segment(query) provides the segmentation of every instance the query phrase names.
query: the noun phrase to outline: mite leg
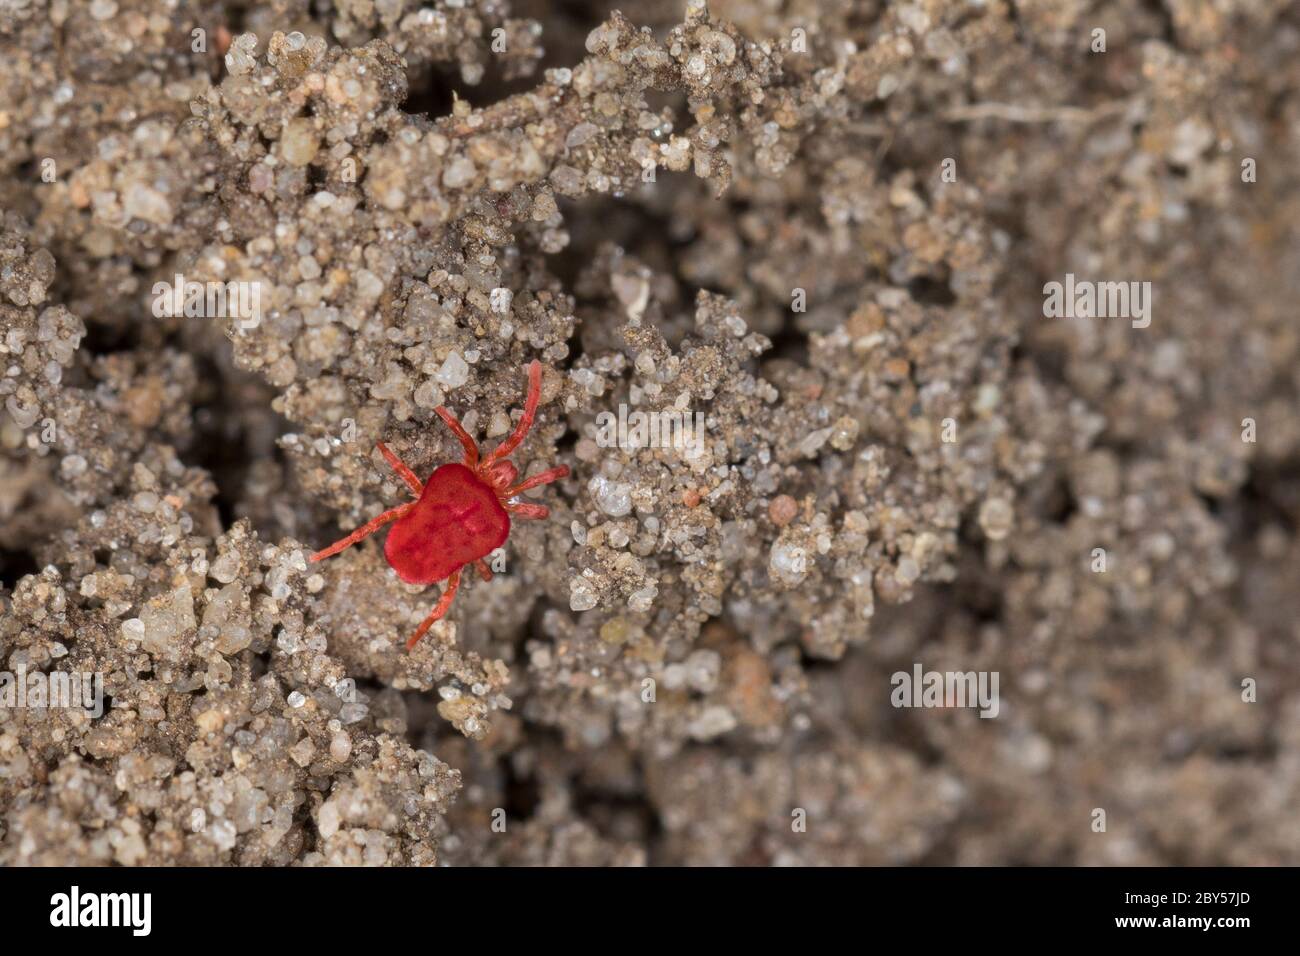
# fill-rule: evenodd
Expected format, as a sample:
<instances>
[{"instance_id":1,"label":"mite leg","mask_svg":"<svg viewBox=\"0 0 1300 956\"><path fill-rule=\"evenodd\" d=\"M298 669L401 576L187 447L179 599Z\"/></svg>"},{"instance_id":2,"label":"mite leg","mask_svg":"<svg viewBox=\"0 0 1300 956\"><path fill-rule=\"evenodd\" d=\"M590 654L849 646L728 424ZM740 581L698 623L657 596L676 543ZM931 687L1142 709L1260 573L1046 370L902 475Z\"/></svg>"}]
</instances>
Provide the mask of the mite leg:
<instances>
[{"instance_id":1,"label":"mite leg","mask_svg":"<svg viewBox=\"0 0 1300 956\"><path fill-rule=\"evenodd\" d=\"M506 510L512 514L516 515L521 518L538 520L548 518L550 509L542 505L524 503L524 504L507 505Z\"/></svg>"},{"instance_id":2,"label":"mite leg","mask_svg":"<svg viewBox=\"0 0 1300 956\"><path fill-rule=\"evenodd\" d=\"M467 467L473 469L477 466L479 458L479 451L477 445L473 439L449 410L441 405L434 410L443 420L458 438L464 450L464 457L463 464Z\"/></svg>"},{"instance_id":3,"label":"mite leg","mask_svg":"<svg viewBox=\"0 0 1300 956\"><path fill-rule=\"evenodd\" d=\"M514 432L488 455L486 461L491 462L508 456L523 440L533 423L540 397L541 377L541 363L533 359L528 368L529 385L526 399L524 413Z\"/></svg>"},{"instance_id":4,"label":"mite leg","mask_svg":"<svg viewBox=\"0 0 1300 956\"><path fill-rule=\"evenodd\" d=\"M336 554L373 533L388 523L399 518L415 505L411 502L395 507L384 512L346 537L324 549L315 553L309 558L309 562L317 562Z\"/></svg>"},{"instance_id":5,"label":"mite leg","mask_svg":"<svg viewBox=\"0 0 1300 956\"><path fill-rule=\"evenodd\" d=\"M507 499L535 487L553 482L568 476L570 472L568 465L561 465L533 476L518 484L507 489L502 496Z\"/></svg>"},{"instance_id":6,"label":"mite leg","mask_svg":"<svg viewBox=\"0 0 1300 956\"><path fill-rule=\"evenodd\" d=\"M423 493L423 485L409 467L404 464L398 456L394 453L382 442L378 442L377 447L390 466L408 486L417 497Z\"/></svg>"},{"instance_id":7,"label":"mite leg","mask_svg":"<svg viewBox=\"0 0 1300 956\"><path fill-rule=\"evenodd\" d=\"M473 562L480 575L485 582L493 580L493 572L482 557Z\"/></svg>"},{"instance_id":8,"label":"mite leg","mask_svg":"<svg viewBox=\"0 0 1300 956\"><path fill-rule=\"evenodd\" d=\"M408 651L412 650L432 625L446 614L458 589L460 577L460 568L451 574L448 580L448 585L442 596L428 617L422 622L405 646Z\"/></svg>"}]
</instances>

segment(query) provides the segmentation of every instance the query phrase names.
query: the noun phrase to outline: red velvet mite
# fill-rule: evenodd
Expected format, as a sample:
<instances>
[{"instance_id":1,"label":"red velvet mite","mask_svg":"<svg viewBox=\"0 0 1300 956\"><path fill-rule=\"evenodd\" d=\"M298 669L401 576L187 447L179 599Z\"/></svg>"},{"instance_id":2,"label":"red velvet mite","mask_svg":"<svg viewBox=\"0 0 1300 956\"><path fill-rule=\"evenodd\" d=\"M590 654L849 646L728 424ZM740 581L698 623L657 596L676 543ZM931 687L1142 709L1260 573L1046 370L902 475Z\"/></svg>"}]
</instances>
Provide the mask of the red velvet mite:
<instances>
[{"instance_id":1,"label":"red velvet mite","mask_svg":"<svg viewBox=\"0 0 1300 956\"><path fill-rule=\"evenodd\" d=\"M481 460L477 444L446 407L439 406L436 410L465 448L463 462L440 465L423 485L409 468L381 442L376 447L419 499L387 510L346 537L311 556L310 561L317 562L338 553L393 521L383 550L387 561L405 583L430 584L447 579L447 586L436 606L406 644L409 652L433 624L445 615L457 591L462 567L472 563L486 582L494 576L483 558L507 541L511 525L511 514L530 519L545 519L550 511L544 506L513 501L523 491L567 477L570 469L562 464L515 484L519 472L507 457L523 440L533 424L540 396L541 366L535 359L528 367L529 382L523 417L512 434Z\"/></svg>"}]
</instances>

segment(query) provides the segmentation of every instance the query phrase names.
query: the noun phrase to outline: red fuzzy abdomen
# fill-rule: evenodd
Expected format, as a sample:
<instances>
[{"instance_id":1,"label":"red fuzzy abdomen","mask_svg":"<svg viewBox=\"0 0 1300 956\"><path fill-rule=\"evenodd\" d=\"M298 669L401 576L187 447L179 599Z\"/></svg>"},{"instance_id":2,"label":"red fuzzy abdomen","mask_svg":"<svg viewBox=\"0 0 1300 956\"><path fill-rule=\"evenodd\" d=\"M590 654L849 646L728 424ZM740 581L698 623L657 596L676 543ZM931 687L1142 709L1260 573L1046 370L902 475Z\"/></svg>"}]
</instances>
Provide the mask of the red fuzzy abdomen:
<instances>
[{"instance_id":1,"label":"red fuzzy abdomen","mask_svg":"<svg viewBox=\"0 0 1300 956\"><path fill-rule=\"evenodd\" d=\"M463 464L446 464L437 468L426 483L422 495L413 509L393 524L385 544L385 556L402 580L414 584L430 584L444 579L460 567L485 556L503 544L509 533L510 519L493 490Z\"/></svg>"}]
</instances>

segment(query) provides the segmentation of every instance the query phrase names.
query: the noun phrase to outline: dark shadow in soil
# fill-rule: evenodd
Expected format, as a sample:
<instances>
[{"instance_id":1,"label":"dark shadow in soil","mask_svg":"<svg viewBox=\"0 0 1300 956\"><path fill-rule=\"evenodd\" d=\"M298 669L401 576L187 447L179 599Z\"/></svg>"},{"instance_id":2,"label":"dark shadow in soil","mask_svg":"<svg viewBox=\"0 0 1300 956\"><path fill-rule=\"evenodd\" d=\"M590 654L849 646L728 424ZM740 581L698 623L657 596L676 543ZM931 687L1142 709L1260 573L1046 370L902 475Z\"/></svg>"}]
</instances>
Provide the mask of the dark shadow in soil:
<instances>
[{"instance_id":1,"label":"dark shadow in soil","mask_svg":"<svg viewBox=\"0 0 1300 956\"><path fill-rule=\"evenodd\" d=\"M39 569L34 557L30 551L17 551L5 549L0 549L0 585L12 591L18 580L27 575L38 573Z\"/></svg>"}]
</instances>

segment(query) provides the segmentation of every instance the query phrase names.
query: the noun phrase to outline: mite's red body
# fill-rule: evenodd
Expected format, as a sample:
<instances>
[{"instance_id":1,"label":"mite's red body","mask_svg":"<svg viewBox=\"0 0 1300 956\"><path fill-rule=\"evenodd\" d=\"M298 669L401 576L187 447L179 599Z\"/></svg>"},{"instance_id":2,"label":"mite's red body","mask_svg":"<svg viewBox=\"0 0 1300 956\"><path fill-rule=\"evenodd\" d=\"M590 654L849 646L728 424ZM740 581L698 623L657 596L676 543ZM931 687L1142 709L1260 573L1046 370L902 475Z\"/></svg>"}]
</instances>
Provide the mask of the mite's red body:
<instances>
[{"instance_id":1,"label":"mite's red body","mask_svg":"<svg viewBox=\"0 0 1300 956\"><path fill-rule=\"evenodd\" d=\"M486 581L493 575L483 558L506 542L511 526L510 516L539 519L550 514L544 506L516 502L512 499L528 489L563 478L570 472L567 466L552 468L517 484L518 471L506 457L522 442L533 422L540 396L541 365L535 360L528 367L529 384L524 413L514 432L481 461L476 443L444 406L435 410L457 436L465 452L462 463L441 465L423 485L412 471L381 442L376 447L419 499L388 510L345 538L311 556L313 562L330 557L393 521L385 546L385 558L405 583L428 584L447 579L448 585L437 605L407 643L408 651L449 608L458 587L461 569L472 563Z\"/></svg>"},{"instance_id":2,"label":"mite's red body","mask_svg":"<svg viewBox=\"0 0 1300 956\"><path fill-rule=\"evenodd\" d=\"M446 579L459 568L485 557L505 542L510 531L510 518L493 489L462 464L445 464L436 469L425 485L420 498L413 508L393 524L385 543L385 557L402 580L412 584L430 584Z\"/></svg>"}]
</instances>

